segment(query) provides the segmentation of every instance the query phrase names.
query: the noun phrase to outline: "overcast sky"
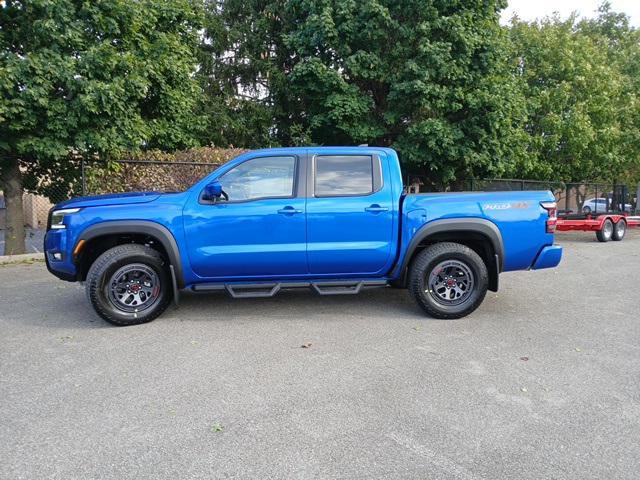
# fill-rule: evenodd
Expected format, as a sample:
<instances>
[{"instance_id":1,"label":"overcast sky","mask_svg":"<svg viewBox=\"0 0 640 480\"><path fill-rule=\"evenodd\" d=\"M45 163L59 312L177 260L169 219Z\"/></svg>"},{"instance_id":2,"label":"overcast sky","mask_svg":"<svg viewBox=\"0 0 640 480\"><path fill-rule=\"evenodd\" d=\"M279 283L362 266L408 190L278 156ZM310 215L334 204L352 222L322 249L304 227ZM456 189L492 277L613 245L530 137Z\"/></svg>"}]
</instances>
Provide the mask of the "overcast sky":
<instances>
[{"instance_id":1,"label":"overcast sky","mask_svg":"<svg viewBox=\"0 0 640 480\"><path fill-rule=\"evenodd\" d=\"M581 16L593 17L602 0L509 0L509 7L503 12L502 17L503 22L508 21L515 12L522 20L532 20L553 14L553 12L558 12L562 18L568 17L572 11L578 11ZM610 2L614 11L623 12L630 16L632 25L640 28L640 0L611 0Z\"/></svg>"}]
</instances>

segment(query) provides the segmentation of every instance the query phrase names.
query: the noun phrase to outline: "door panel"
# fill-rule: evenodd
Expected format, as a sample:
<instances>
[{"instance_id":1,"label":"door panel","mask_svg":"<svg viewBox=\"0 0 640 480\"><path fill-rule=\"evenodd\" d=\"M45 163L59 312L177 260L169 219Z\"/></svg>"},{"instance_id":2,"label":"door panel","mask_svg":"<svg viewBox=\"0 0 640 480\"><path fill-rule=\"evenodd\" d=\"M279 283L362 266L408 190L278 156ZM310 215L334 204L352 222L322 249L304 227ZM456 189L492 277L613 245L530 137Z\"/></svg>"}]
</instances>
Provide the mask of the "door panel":
<instances>
[{"instance_id":1,"label":"door panel","mask_svg":"<svg viewBox=\"0 0 640 480\"><path fill-rule=\"evenodd\" d=\"M313 157L312 166L314 179L312 193L307 200L307 255L310 272L314 274L379 274L384 271L390 258L393 241L393 204L390 184L385 185L379 158L375 156L371 157L372 166L369 173L372 177L367 184L357 177L365 174L359 160L349 167L344 165L352 161L341 156L322 163L322 157ZM349 195L350 191L362 192L368 190L374 193ZM331 197L332 183L336 194Z\"/></svg>"},{"instance_id":2,"label":"door panel","mask_svg":"<svg viewBox=\"0 0 640 480\"><path fill-rule=\"evenodd\" d=\"M240 164L217 179L229 197L229 201L203 202L201 198L192 198L185 208L183 216L190 263L195 273L201 277L211 279L234 278L266 278L281 275L303 275L308 273L306 258L306 235L305 200L299 181L304 178L304 164L299 158L295 158L295 172L291 171L289 157L261 157L249 159L246 164ZM286 198L269 198L269 194L278 196L292 194Z\"/></svg>"},{"instance_id":3,"label":"door panel","mask_svg":"<svg viewBox=\"0 0 640 480\"><path fill-rule=\"evenodd\" d=\"M270 276L303 274L307 273L304 204L304 199L266 199L250 202L231 204L198 205L200 208L185 211L185 228L191 264L194 271L197 275L208 278L221 277Z\"/></svg>"}]
</instances>

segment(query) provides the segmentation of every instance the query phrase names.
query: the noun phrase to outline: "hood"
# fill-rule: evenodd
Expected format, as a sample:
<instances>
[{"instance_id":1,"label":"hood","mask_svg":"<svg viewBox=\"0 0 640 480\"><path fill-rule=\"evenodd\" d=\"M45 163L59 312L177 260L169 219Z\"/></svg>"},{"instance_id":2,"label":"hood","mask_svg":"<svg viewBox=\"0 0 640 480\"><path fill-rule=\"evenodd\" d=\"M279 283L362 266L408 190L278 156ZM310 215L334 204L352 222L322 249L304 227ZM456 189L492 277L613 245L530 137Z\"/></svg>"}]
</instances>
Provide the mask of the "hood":
<instances>
[{"instance_id":1,"label":"hood","mask_svg":"<svg viewBox=\"0 0 640 480\"><path fill-rule=\"evenodd\" d=\"M68 208L77 208L114 205L136 204L152 202L161 196L162 194L158 192L129 192L127 193L119 193L80 197L74 198L60 203L55 206L55 209Z\"/></svg>"}]
</instances>

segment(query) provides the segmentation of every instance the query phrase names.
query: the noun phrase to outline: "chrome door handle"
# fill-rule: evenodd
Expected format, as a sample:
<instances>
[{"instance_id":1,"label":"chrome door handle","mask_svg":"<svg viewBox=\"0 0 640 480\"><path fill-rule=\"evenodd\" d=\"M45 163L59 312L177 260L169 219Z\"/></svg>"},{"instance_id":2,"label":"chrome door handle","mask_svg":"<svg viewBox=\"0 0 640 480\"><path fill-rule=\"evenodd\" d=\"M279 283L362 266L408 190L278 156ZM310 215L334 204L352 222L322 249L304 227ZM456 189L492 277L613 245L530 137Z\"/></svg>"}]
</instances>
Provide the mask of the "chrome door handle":
<instances>
[{"instance_id":1,"label":"chrome door handle","mask_svg":"<svg viewBox=\"0 0 640 480\"><path fill-rule=\"evenodd\" d=\"M374 204L364 209L367 212L376 213L388 211L389 209L385 207L381 207L381 206L377 204Z\"/></svg>"},{"instance_id":2,"label":"chrome door handle","mask_svg":"<svg viewBox=\"0 0 640 480\"><path fill-rule=\"evenodd\" d=\"M302 213L302 210L293 208L293 207L288 206L278 210L277 213L281 214L290 215Z\"/></svg>"}]
</instances>

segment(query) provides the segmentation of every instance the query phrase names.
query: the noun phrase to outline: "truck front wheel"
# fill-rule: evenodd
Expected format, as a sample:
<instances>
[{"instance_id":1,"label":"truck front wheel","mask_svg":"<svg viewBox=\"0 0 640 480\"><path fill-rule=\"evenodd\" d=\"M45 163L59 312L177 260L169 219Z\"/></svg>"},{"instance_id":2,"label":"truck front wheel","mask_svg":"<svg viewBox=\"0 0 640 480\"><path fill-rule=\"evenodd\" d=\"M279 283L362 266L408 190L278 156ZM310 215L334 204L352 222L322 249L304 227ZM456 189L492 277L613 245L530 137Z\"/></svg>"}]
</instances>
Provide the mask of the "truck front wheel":
<instances>
[{"instance_id":1,"label":"truck front wheel","mask_svg":"<svg viewBox=\"0 0 640 480\"><path fill-rule=\"evenodd\" d=\"M463 317L471 313L483 302L488 286L488 274L486 266L481 257L474 251L468 247L460 244L449 242L443 242L429 246L417 254L411 266L409 277L409 291L422 309L431 316L440 319L455 319Z\"/></svg>"},{"instance_id":2,"label":"truck front wheel","mask_svg":"<svg viewBox=\"0 0 640 480\"><path fill-rule=\"evenodd\" d=\"M170 279L163 259L160 253L149 247L137 244L124 244L109 249L97 258L90 268L86 280L86 294L96 313L108 322L120 326L135 325L149 322L161 314L169 305L171 298Z\"/></svg>"}]
</instances>

